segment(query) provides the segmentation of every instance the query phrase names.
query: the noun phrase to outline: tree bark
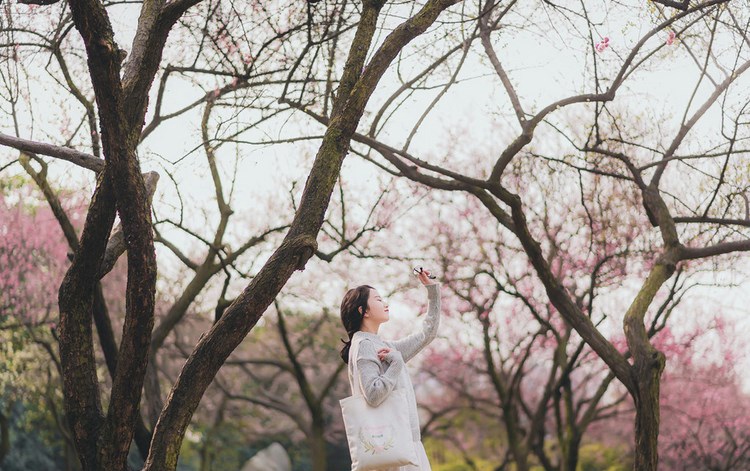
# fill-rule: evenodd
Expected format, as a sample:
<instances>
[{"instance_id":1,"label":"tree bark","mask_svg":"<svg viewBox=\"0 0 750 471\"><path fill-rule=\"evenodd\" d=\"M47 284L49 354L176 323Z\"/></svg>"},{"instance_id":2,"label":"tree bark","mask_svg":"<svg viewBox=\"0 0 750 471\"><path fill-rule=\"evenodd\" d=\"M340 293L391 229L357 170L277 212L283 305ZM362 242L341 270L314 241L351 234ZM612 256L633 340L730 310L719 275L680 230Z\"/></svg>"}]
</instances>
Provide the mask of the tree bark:
<instances>
[{"instance_id":1,"label":"tree bark","mask_svg":"<svg viewBox=\"0 0 750 471\"><path fill-rule=\"evenodd\" d=\"M88 211L78 250L61 284L58 301L60 310L59 343L63 382L63 395L65 408L83 469L99 469L97 442L103 421L102 409L98 386L92 336L92 313L94 298L94 291L98 282L98 271L115 217L115 204L106 169L98 178L97 186Z\"/></svg>"},{"instance_id":2,"label":"tree bark","mask_svg":"<svg viewBox=\"0 0 750 471\"><path fill-rule=\"evenodd\" d=\"M641 471L656 471L658 464L658 441L660 414L659 400L660 380L665 364L665 356L651 345L644 321L645 314L659 288L667 281L674 271L677 250L673 249L663 255L652 270L626 313L624 320L624 330L627 342L634 361L632 373L636 389L630 392L636 406L635 455L634 469Z\"/></svg>"},{"instance_id":3,"label":"tree bark","mask_svg":"<svg viewBox=\"0 0 750 471\"><path fill-rule=\"evenodd\" d=\"M8 454L10 449L10 436L9 417L0 410L0 465Z\"/></svg>"},{"instance_id":4,"label":"tree bark","mask_svg":"<svg viewBox=\"0 0 750 471\"><path fill-rule=\"evenodd\" d=\"M314 415L312 421L311 434L308 439L311 453L313 471L327 471L327 443L324 435L325 429L321 410L320 413Z\"/></svg>"},{"instance_id":5,"label":"tree bark","mask_svg":"<svg viewBox=\"0 0 750 471\"><path fill-rule=\"evenodd\" d=\"M147 1L143 4L130 58L121 81L121 63L125 53L117 46L105 7L96 0L69 0L72 19L83 40L98 110L105 163L93 198L78 250L60 289L60 345L64 384L64 399L83 470L124 470L137 421L154 320L156 268L149 200L136 153L148 101L148 92L159 64L168 33L183 12L199 0ZM429 0L417 14L392 31L366 68L365 62L384 0L366 0L339 89L331 121L306 184L300 206L285 240L254 279L195 348L171 392L155 429L145 469L174 469L185 430L202 395L229 354L248 333L295 270L302 269L317 248L316 239L351 139L368 101L382 75L401 49L430 26L441 12L459 0ZM115 369L106 418L103 414L94 361L91 316L98 277L116 210L120 216L128 260L125 321L117 358L109 364Z\"/></svg>"},{"instance_id":6,"label":"tree bark","mask_svg":"<svg viewBox=\"0 0 750 471\"><path fill-rule=\"evenodd\" d=\"M85 44L89 72L99 113L102 143L106 163L97 187L97 195L92 201L80 245L60 290L60 345L66 410L71 411L70 418L78 452L85 470L123 470L127 468L127 457L139 418L139 406L154 319L156 264L148 193L140 169L136 151L147 105L148 92L159 64L166 37L171 27L194 1L175 1L166 6L158 0L144 2L133 49L139 51L129 62L125 85L120 78L124 51L118 49L105 6L96 0L69 0L73 21ZM106 419L102 415L92 346L91 317L94 278L98 279L104 253L102 243L111 232L115 206L120 217L128 260L125 318ZM139 427L139 436L143 438L144 427Z\"/></svg>"},{"instance_id":7,"label":"tree bark","mask_svg":"<svg viewBox=\"0 0 750 471\"><path fill-rule=\"evenodd\" d=\"M32 178L42 192L60 226L72 252L75 253L79 247L77 236L74 228L55 193L46 178L47 164L35 155L26 151L21 151L19 159L22 166ZM118 350L100 280L94 288L93 317L103 354L111 378L115 378ZM99 279L110 271L119 257L125 252L125 245L121 229L118 228L108 241L99 275ZM150 439L150 433L139 416L136 428L135 441L144 460L147 456ZM157 172L150 172L145 175L150 197L153 197L158 177ZM30 164L32 158L43 168L38 173ZM100 171L105 163L102 159Z\"/></svg>"},{"instance_id":8,"label":"tree bark","mask_svg":"<svg viewBox=\"0 0 750 471\"><path fill-rule=\"evenodd\" d=\"M638 385L638 394L634 399L636 411L635 430L635 442L636 448L634 470L654 471L658 470L658 443L660 416L660 405L659 401L660 381L665 364L665 356L654 349L650 361L640 362L635 366L636 374L639 378Z\"/></svg>"}]
</instances>

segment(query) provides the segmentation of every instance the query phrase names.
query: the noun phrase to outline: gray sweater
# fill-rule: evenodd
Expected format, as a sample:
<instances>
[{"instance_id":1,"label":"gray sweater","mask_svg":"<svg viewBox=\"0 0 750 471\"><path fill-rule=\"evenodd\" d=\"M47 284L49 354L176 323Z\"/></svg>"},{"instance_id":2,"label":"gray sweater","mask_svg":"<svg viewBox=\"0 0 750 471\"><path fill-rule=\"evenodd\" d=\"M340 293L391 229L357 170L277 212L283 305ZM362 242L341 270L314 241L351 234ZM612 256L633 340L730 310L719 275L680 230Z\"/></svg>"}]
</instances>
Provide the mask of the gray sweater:
<instances>
[{"instance_id":1,"label":"gray sweater","mask_svg":"<svg viewBox=\"0 0 750 471\"><path fill-rule=\"evenodd\" d=\"M360 331L355 333L352 340L360 343L356 361L359 378L355 379L354 384L359 379L365 400L372 406L376 406L383 402L390 392L397 388L404 388L407 393L410 411L410 420L413 436L415 441L421 438L415 397L413 387L405 365L412 358L435 338L438 329L441 309L440 294L440 282L425 286L428 293L428 310L421 329L404 338L393 341L384 341L376 334ZM379 360L377 353L382 348L392 349L383 362ZM350 379L352 375L352 363L350 360L348 371Z\"/></svg>"}]
</instances>

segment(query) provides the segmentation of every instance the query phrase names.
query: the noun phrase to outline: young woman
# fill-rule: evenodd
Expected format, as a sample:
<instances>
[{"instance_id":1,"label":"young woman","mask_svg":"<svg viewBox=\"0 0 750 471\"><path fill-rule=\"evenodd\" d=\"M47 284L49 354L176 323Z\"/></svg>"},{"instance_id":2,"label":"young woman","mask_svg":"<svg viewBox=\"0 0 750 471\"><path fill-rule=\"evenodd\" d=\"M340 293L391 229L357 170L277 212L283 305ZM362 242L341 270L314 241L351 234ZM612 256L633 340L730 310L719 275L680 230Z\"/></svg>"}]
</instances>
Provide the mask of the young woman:
<instances>
[{"instance_id":1,"label":"young woman","mask_svg":"<svg viewBox=\"0 0 750 471\"><path fill-rule=\"evenodd\" d=\"M349 364L348 372L351 384L357 385L361 384L362 392L368 404L378 407L394 389L405 389L408 397L411 430L420 462L420 466L405 466L387 469L382 471L431 471L430 465L422 443L414 389L407 371L405 364L435 338L439 323L441 305L439 288L440 284L429 277L430 271L422 270L416 275L427 290L429 303L428 310L421 329L406 337L393 341L384 341L378 335L379 326L390 319L388 306L376 289L366 285L351 289L345 294L341 304L341 320L350 338L341 351L342 360ZM353 342L359 342L357 358L350 361L349 352ZM352 378L352 361L356 361L359 378Z\"/></svg>"}]
</instances>

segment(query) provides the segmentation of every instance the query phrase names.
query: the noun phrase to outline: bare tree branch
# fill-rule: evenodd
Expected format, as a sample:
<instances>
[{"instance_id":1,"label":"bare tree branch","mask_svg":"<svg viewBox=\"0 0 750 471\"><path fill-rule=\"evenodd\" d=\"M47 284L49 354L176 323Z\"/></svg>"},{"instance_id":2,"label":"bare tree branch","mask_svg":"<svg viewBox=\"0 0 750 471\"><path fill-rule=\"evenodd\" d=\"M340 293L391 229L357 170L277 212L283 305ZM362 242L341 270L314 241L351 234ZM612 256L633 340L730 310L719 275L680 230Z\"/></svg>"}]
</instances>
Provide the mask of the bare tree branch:
<instances>
[{"instance_id":1,"label":"bare tree branch","mask_svg":"<svg viewBox=\"0 0 750 471\"><path fill-rule=\"evenodd\" d=\"M0 133L0 144L20 151L33 153L61 159L98 173L104 169L105 161L92 155L88 154L69 148L23 139Z\"/></svg>"}]
</instances>

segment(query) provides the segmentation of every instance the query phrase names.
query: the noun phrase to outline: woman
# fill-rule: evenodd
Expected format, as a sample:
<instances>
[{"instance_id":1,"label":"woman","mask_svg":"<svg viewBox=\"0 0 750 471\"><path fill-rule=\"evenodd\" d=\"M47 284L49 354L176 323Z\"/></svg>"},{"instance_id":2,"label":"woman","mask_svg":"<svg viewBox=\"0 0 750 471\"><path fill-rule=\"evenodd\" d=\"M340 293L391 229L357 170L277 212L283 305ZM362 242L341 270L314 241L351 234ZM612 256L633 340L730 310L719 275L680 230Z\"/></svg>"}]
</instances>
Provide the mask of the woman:
<instances>
[{"instance_id":1,"label":"woman","mask_svg":"<svg viewBox=\"0 0 750 471\"><path fill-rule=\"evenodd\" d=\"M427 289L429 302L427 315L420 330L404 338L393 341L384 341L378 335L379 326L390 319L388 306L377 291L370 286L364 285L348 290L341 303L341 320L350 338L341 351L342 360L349 364L348 372L351 384L360 385L366 401L373 406L379 406L394 389L404 389L407 393L412 436L414 440L420 462L419 466L405 466L387 469L382 471L431 471L430 465L421 440L420 428L414 390L405 364L435 338L438 329L441 305L439 293L440 283L431 279L429 271L420 269L417 275L420 281ZM359 343L356 361L359 378L352 378L352 364L349 357L350 348L353 342Z\"/></svg>"}]
</instances>

